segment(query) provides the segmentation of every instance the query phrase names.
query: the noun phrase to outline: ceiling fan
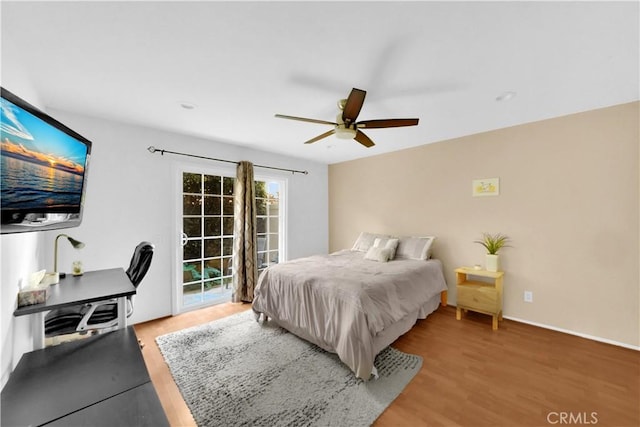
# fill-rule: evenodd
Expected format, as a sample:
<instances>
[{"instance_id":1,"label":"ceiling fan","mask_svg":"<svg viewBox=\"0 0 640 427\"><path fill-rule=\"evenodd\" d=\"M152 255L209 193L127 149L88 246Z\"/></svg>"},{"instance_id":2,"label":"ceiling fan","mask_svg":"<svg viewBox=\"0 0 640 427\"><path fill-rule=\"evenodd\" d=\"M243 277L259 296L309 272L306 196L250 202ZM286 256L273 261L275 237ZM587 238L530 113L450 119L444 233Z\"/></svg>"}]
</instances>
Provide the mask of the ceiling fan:
<instances>
[{"instance_id":1,"label":"ceiling fan","mask_svg":"<svg viewBox=\"0 0 640 427\"><path fill-rule=\"evenodd\" d=\"M415 118L407 119L387 119L367 120L356 122L358 116L363 105L366 94L364 90L353 88L347 99L343 99L338 102L338 106L341 111L337 116L335 122L277 114L274 117L314 123L325 124L334 126L334 128L305 142L305 144L310 144L334 134L339 138L344 139L354 139L367 148L374 146L374 142L359 129L385 128L396 127L413 126L418 124L419 119Z\"/></svg>"}]
</instances>

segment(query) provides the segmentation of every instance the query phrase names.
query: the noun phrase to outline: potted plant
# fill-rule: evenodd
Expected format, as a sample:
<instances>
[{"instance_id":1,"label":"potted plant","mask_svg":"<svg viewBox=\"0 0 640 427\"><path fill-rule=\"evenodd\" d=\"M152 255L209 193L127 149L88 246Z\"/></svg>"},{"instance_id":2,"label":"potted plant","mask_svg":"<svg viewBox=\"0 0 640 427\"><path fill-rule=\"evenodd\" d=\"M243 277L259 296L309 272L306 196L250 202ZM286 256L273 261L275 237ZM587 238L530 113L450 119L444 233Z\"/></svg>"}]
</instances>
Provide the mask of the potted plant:
<instances>
[{"instance_id":1,"label":"potted plant","mask_svg":"<svg viewBox=\"0 0 640 427\"><path fill-rule=\"evenodd\" d=\"M487 251L486 260L486 270L494 272L498 271L499 263L498 253L501 248L510 246L507 244L510 240L507 236L500 233L493 234L487 233L482 233L482 239L473 242L478 243L485 247Z\"/></svg>"}]
</instances>

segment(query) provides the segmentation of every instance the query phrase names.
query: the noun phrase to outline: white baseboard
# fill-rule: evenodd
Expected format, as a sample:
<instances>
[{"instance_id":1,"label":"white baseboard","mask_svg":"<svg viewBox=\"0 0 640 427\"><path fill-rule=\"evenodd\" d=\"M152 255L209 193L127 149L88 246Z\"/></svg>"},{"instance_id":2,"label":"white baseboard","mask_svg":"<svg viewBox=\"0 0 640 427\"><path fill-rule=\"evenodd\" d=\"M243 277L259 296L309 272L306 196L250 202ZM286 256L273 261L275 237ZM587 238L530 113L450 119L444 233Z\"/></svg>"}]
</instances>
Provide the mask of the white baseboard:
<instances>
[{"instance_id":1,"label":"white baseboard","mask_svg":"<svg viewBox=\"0 0 640 427\"><path fill-rule=\"evenodd\" d=\"M603 338L581 333L561 328L554 327L548 325L508 316L502 316L506 319L512 320L518 322L528 324L534 326L552 330L568 334L573 335L592 340L622 347L627 348L633 350L640 351L640 346L636 346Z\"/></svg>"}]
</instances>

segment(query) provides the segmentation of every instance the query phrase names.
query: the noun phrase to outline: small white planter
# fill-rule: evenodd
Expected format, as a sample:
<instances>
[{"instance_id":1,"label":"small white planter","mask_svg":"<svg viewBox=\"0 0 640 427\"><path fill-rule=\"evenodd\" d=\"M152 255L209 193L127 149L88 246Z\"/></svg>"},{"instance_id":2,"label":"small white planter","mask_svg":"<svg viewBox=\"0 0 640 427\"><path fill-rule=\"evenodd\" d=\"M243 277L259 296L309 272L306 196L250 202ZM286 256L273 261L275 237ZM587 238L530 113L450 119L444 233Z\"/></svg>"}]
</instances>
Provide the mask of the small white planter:
<instances>
[{"instance_id":1,"label":"small white planter","mask_svg":"<svg viewBox=\"0 0 640 427\"><path fill-rule=\"evenodd\" d=\"M486 254L486 269L487 271L496 272L499 270L499 257L496 253L496 255L490 254Z\"/></svg>"}]
</instances>

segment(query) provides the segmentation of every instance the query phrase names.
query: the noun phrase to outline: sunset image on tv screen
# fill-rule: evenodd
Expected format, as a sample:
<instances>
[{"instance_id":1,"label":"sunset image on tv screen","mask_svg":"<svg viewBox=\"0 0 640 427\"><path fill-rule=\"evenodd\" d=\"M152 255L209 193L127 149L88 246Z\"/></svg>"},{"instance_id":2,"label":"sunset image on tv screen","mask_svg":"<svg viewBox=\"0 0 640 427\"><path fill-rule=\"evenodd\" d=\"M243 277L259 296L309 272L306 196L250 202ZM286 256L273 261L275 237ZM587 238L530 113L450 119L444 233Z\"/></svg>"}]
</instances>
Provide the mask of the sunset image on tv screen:
<instances>
[{"instance_id":1,"label":"sunset image on tv screen","mask_svg":"<svg viewBox=\"0 0 640 427\"><path fill-rule=\"evenodd\" d=\"M1 111L0 145L1 151L1 193L2 209L61 208L69 208L80 207L88 146L7 100L2 98Z\"/></svg>"}]
</instances>

